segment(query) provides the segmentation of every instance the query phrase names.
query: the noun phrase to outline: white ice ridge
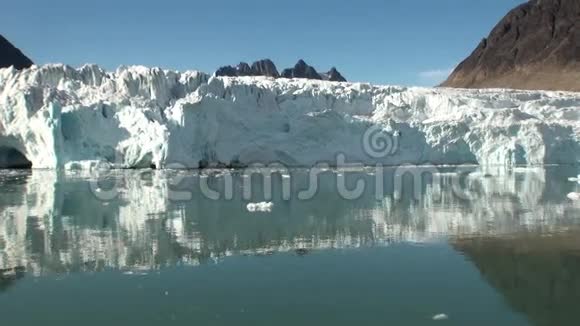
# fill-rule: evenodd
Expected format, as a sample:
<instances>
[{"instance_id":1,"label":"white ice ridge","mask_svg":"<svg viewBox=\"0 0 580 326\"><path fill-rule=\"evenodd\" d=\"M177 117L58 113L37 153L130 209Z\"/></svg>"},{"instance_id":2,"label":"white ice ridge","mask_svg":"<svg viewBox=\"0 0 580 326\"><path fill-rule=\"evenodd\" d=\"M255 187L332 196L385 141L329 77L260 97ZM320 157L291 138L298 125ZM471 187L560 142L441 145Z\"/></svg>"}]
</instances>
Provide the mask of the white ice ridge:
<instances>
[{"instance_id":1,"label":"white ice ridge","mask_svg":"<svg viewBox=\"0 0 580 326\"><path fill-rule=\"evenodd\" d=\"M97 66L89 65L76 69L63 65L47 65L19 71L9 68L0 70L0 165L10 165L15 150L24 155L35 168L90 168L100 164L121 168L155 167L194 168L207 164L240 165L277 162L292 166L310 166L320 162L336 164L337 154L344 153L347 163L398 165L404 163L425 164L538 165L543 164L578 163L580 156L580 93L502 90L470 90L435 88L414 88L306 80L273 79L262 77L213 77L197 71L177 72L137 66L120 68L115 72L107 72ZM366 131L374 129L390 139L386 144L391 145L386 155L371 154L363 142Z\"/></svg>"}]
</instances>

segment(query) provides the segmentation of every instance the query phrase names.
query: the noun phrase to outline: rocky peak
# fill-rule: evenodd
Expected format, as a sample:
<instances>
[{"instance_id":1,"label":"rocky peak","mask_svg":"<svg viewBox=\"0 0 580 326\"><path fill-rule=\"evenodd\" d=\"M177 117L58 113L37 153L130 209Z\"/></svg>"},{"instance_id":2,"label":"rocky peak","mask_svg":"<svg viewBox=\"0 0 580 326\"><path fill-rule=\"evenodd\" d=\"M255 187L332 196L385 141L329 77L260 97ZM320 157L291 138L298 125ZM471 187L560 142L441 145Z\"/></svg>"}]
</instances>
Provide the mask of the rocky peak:
<instances>
[{"instance_id":1,"label":"rocky peak","mask_svg":"<svg viewBox=\"0 0 580 326\"><path fill-rule=\"evenodd\" d=\"M224 66L219 68L215 73L216 76L227 76L231 77L242 76L264 76L276 78L301 78L319 80L323 80L343 82L347 80L339 73L337 69L333 67L329 72L320 74L316 70L315 68L309 65L302 59L297 62L293 68L284 69L281 74L279 73L274 63L269 59L263 59L253 63L251 66L244 62L242 62L235 67L231 66Z\"/></svg>"},{"instance_id":2,"label":"rocky peak","mask_svg":"<svg viewBox=\"0 0 580 326\"><path fill-rule=\"evenodd\" d=\"M252 69L248 63L244 62L240 62L236 68L237 74L239 76L253 76L255 75Z\"/></svg>"},{"instance_id":3,"label":"rocky peak","mask_svg":"<svg viewBox=\"0 0 580 326\"><path fill-rule=\"evenodd\" d=\"M219 76L234 77L238 76L238 72L236 68L231 66L223 66L217 69L214 75Z\"/></svg>"},{"instance_id":4,"label":"rocky peak","mask_svg":"<svg viewBox=\"0 0 580 326\"><path fill-rule=\"evenodd\" d=\"M252 63L251 69L254 74L260 76L265 76L277 78L279 77L279 74L277 69L274 63L269 59L265 59L254 62L253 65Z\"/></svg>"},{"instance_id":5,"label":"rocky peak","mask_svg":"<svg viewBox=\"0 0 580 326\"><path fill-rule=\"evenodd\" d=\"M346 80L335 67L332 67L330 71L324 74L324 78L323 79L331 81L342 82L346 82Z\"/></svg>"},{"instance_id":6,"label":"rocky peak","mask_svg":"<svg viewBox=\"0 0 580 326\"><path fill-rule=\"evenodd\" d=\"M532 0L518 6L507 14L492 30L488 37L482 40L470 56L460 63L448 79L441 86L474 88L497 87L532 89L561 90L580 91L580 0Z\"/></svg>"},{"instance_id":7,"label":"rocky peak","mask_svg":"<svg viewBox=\"0 0 580 326\"><path fill-rule=\"evenodd\" d=\"M287 78L303 78L310 79L321 80L322 78L318 73L315 68L309 65L302 59L295 64L294 68L290 68L286 69L282 72L282 77Z\"/></svg>"},{"instance_id":8,"label":"rocky peak","mask_svg":"<svg viewBox=\"0 0 580 326\"><path fill-rule=\"evenodd\" d=\"M30 59L23 54L20 50L12 45L7 39L0 35L0 68L6 68L12 66L18 70L30 67L33 63Z\"/></svg>"}]
</instances>

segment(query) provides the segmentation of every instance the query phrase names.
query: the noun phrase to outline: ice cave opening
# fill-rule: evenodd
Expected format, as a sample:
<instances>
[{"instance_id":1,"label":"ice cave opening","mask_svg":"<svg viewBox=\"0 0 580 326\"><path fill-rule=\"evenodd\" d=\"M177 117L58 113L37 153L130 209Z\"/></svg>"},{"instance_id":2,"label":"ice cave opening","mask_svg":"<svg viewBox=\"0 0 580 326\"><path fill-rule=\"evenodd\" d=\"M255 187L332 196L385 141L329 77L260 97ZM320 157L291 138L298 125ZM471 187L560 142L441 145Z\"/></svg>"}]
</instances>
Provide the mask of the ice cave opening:
<instances>
[{"instance_id":1,"label":"ice cave opening","mask_svg":"<svg viewBox=\"0 0 580 326\"><path fill-rule=\"evenodd\" d=\"M0 168L5 169L28 169L32 168L32 163L26 157L26 156L16 149L11 147L0 146Z\"/></svg>"}]
</instances>

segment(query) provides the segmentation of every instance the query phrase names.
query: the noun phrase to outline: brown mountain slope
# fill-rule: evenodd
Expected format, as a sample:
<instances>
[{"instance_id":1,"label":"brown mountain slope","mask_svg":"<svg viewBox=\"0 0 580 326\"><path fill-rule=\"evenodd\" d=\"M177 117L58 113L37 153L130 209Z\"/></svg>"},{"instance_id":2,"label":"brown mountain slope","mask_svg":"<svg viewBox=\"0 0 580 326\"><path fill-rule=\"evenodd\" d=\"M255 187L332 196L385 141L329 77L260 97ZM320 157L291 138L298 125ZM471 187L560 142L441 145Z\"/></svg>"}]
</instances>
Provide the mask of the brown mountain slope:
<instances>
[{"instance_id":1,"label":"brown mountain slope","mask_svg":"<svg viewBox=\"0 0 580 326\"><path fill-rule=\"evenodd\" d=\"M532 0L511 10L491 32L489 36L481 42L469 57L462 62L441 86L451 87L482 88L500 87L506 88L580 91L580 0Z\"/></svg>"}]
</instances>

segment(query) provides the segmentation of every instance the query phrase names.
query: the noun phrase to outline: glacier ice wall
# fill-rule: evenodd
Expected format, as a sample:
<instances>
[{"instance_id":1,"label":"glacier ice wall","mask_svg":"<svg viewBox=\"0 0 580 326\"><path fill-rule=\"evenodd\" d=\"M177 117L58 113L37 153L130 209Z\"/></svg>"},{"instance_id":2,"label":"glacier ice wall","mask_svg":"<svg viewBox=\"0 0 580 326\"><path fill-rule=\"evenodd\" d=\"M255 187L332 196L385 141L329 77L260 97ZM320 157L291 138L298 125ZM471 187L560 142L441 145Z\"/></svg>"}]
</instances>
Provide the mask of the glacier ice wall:
<instances>
[{"instance_id":1,"label":"glacier ice wall","mask_svg":"<svg viewBox=\"0 0 580 326\"><path fill-rule=\"evenodd\" d=\"M320 162L337 165L337 154L344 154L347 163L396 165L405 163L420 164L453 164L509 165L578 164L580 149L580 93L502 90L475 90L414 88L304 80L272 79L261 77L212 77L200 72L177 72L137 66L120 68L114 72L107 72L97 66L89 65L76 69L63 65L47 65L19 71L9 68L0 70L0 165L10 165L10 159L1 153L15 150L23 154L35 168L89 168L101 164L119 168L157 167L194 168L207 164L240 165L277 162L292 166L310 166ZM370 155L364 145L369 131L375 129L390 139L391 151L383 156Z\"/></svg>"}]
</instances>

